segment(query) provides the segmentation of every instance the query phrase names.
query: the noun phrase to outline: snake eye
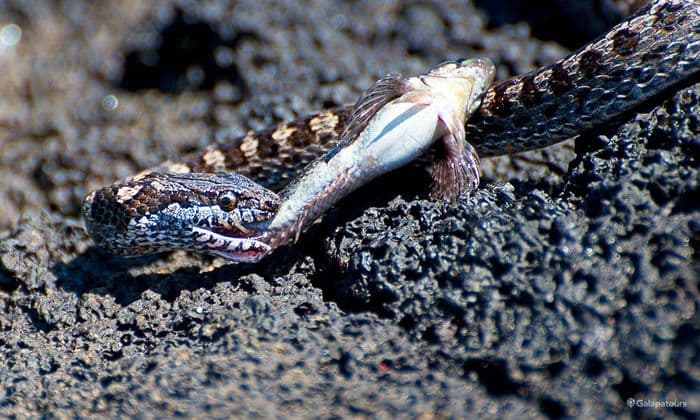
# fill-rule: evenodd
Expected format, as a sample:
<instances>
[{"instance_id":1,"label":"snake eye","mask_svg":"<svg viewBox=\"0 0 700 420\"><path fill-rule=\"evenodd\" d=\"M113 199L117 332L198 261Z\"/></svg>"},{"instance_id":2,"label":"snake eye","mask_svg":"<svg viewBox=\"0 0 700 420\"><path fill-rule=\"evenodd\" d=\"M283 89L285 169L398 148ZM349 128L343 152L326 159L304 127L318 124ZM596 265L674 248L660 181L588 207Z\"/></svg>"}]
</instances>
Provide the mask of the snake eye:
<instances>
[{"instance_id":1,"label":"snake eye","mask_svg":"<svg viewBox=\"0 0 700 420\"><path fill-rule=\"evenodd\" d=\"M221 209L228 212L233 210L235 208L237 201L237 197L234 193L230 192L223 192L218 198L217 203Z\"/></svg>"}]
</instances>

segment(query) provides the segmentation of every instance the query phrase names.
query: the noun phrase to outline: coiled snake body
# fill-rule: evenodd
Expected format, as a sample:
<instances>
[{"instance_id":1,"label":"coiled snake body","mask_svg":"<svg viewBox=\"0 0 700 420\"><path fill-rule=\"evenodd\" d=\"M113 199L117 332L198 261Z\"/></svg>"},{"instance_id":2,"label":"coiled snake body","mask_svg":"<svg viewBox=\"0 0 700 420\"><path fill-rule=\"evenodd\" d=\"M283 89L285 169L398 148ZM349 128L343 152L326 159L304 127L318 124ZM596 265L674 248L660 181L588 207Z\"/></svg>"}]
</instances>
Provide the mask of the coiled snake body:
<instances>
[{"instance_id":1,"label":"coiled snake body","mask_svg":"<svg viewBox=\"0 0 700 420\"><path fill-rule=\"evenodd\" d=\"M212 146L203 152L185 157L181 163L166 163L157 168L90 193L84 201L83 213L88 231L98 245L116 254L133 255L176 249L213 253L241 261L256 261L275 247L295 237L317 215L330 206L327 201L310 196L309 206L295 207L287 204L295 197L294 185L303 185L305 181L297 179L280 196L265 188L279 189L298 173L302 176L310 171L305 165L332 149L322 160L329 162L374 127L409 122L420 128L407 116L387 121L375 116L405 92L393 84L389 93L372 103L371 114L357 124L358 113L368 109L361 99L354 107L344 106L258 132L251 132L220 147ZM696 78L700 71L700 2L696 0L655 0L596 40L554 64L494 84L483 93L480 106L471 116L460 134L468 143L450 162L467 168L463 175L450 178L475 187L478 182L478 157L501 155L545 147L607 124L656 95ZM291 216L300 223L277 223L283 227L274 229L279 208L286 205L303 214ZM463 107L478 105L478 98L467 95ZM438 126L433 137L451 134ZM321 188L317 194L334 194L335 190ZM447 189L438 195L454 199ZM439 157L448 143L440 143ZM310 208L320 202L324 202L324 208ZM487 70L482 77L490 82ZM457 190L469 193L470 187ZM401 83L414 79L400 78Z\"/></svg>"}]
</instances>

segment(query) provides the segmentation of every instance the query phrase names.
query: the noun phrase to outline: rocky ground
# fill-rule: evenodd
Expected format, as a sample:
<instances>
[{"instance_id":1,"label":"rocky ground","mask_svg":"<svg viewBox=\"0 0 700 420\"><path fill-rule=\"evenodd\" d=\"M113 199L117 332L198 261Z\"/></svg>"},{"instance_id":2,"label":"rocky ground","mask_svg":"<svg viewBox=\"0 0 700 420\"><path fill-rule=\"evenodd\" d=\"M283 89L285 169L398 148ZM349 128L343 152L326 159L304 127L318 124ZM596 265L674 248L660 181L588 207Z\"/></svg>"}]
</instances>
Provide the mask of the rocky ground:
<instances>
[{"instance_id":1,"label":"rocky ground","mask_svg":"<svg viewBox=\"0 0 700 420\"><path fill-rule=\"evenodd\" d=\"M424 199L429 179L424 169L408 167L353 194L304 235L297 245L282 249L256 265L237 265L215 258L176 253L136 259L113 258L92 246L79 217L80 203L87 191L230 135L354 100L375 78L391 70L414 75L447 58L487 54L499 63L499 79L551 62L591 36L565 20L521 7L501 8L467 2L245 2L136 1L39 3L21 0L0 3L0 41L0 416L133 416L392 417L635 416L691 416L700 414L700 287L698 253L700 246L700 84L671 94L629 116L620 126L579 138L575 146L486 163L484 184L471 199L450 207ZM629 399L686 402L681 408L628 408Z\"/></svg>"}]
</instances>

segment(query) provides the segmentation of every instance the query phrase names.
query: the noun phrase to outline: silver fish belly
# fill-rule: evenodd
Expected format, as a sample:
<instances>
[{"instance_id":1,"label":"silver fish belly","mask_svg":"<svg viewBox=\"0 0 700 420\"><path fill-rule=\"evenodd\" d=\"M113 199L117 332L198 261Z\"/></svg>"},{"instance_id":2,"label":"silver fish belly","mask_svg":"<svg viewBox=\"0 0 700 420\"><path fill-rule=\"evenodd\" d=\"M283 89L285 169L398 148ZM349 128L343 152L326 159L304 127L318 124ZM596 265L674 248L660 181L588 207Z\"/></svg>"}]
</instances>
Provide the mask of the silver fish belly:
<instances>
[{"instance_id":1,"label":"silver fish belly","mask_svg":"<svg viewBox=\"0 0 700 420\"><path fill-rule=\"evenodd\" d=\"M338 147L310 165L305 173L294 181L280 193L283 202L260 240L269 244L272 249L297 238L304 229L346 195L377 177L405 165L420 156L438 140L442 148L433 165L434 190L437 196L446 200L455 200L460 194L469 193L479 184L478 159L475 150L464 140L464 125L467 118L478 106L482 95L493 80L494 66L489 59L473 59L441 64L426 75L404 78L399 75L390 75L378 81L356 104L349 124Z\"/></svg>"}]
</instances>

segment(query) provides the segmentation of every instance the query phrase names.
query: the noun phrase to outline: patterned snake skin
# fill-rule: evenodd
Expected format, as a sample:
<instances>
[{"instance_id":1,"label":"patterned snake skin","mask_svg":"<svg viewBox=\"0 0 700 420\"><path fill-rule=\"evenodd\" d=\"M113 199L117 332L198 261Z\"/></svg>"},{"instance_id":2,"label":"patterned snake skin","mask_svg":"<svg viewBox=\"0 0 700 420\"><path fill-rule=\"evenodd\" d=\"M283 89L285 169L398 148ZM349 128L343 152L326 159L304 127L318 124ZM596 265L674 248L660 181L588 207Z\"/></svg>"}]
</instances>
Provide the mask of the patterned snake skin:
<instances>
[{"instance_id":1,"label":"patterned snake skin","mask_svg":"<svg viewBox=\"0 0 700 420\"><path fill-rule=\"evenodd\" d=\"M508 154L545 147L611 123L627 112L656 96L684 84L696 82L700 71L700 0L655 0L590 44L554 64L493 84L483 97L481 106L466 124L466 137L481 157ZM306 165L336 145L339 137L349 122L352 106L344 106L291 122L285 122L266 130L248 133L238 139L226 139L202 152L184 157L180 164L166 163L158 168L178 172L236 172L251 178L265 187L278 190L301 172ZM139 183L151 177L146 175L105 187L86 196L83 212L88 230L98 245L116 253L129 254L118 247L120 239L110 238L118 228L143 215L150 208L160 207L179 197L178 184L166 185L162 182L143 188ZM274 197L265 196L267 214L273 211ZM216 190L203 191L215 200Z\"/></svg>"}]
</instances>

